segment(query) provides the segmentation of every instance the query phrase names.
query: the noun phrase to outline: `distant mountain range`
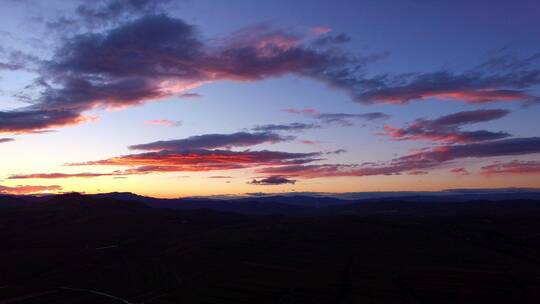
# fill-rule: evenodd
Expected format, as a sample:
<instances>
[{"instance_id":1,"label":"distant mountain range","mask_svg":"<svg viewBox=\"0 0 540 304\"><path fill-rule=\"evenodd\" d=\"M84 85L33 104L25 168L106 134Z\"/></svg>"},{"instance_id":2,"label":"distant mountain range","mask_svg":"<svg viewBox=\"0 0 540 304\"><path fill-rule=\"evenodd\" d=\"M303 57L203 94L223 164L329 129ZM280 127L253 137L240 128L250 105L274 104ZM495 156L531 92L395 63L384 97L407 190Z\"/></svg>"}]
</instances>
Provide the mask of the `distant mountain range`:
<instances>
[{"instance_id":1,"label":"distant mountain range","mask_svg":"<svg viewBox=\"0 0 540 304\"><path fill-rule=\"evenodd\" d=\"M438 192L376 192L339 194L342 197L326 196L321 193L290 193L282 195L266 195L220 198L195 197L189 198L168 199L148 197L126 192L118 192L82 195L78 194L68 194L52 197L56 199L75 195L88 201L99 201L106 200L118 202L131 202L141 204L149 207L182 210L199 210L203 209L231 213L262 215L319 216L330 215L365 215L382 214L421 215L447 215L476 213L482 214L487 212L493 214L498 212L509 214L526 210L533 212L540 211L540 191L536 189L491 189L461 190L457 189ZM31 204L51 201L51 196L0 196L0 204L3 206ZM516 208L516 202L520 202L520 206L526 206L525 209Z\"/></svg>"}]
</instances>

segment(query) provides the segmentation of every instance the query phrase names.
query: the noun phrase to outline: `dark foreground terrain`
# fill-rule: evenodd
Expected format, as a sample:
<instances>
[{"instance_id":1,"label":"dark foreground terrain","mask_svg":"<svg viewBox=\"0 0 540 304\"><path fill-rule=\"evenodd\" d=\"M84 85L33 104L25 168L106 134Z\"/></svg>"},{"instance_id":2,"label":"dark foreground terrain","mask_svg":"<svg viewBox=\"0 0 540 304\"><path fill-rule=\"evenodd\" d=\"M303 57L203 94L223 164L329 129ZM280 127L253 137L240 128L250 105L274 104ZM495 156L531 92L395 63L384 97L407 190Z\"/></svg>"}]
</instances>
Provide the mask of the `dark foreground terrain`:
<instances>
[{"instance_id":1,"label":"dark foreground terrain","mask_svg":"<svg viewBox=\"0 0 540 304\"><path fill-rule=\"evenodd\" d=\"M150 203L139 200L120 199L114 195L86 196L72 194L45 198L0 197L0 303L245 303L540 303L540 201L524 200L437 202L393 199L376 201L327 201L303 204L296 203L264 201L250 204L246 201L201 203L202 209L196 208L196 202L175 202L170 209L152 208Z\"/></svg>"}]
</instances>

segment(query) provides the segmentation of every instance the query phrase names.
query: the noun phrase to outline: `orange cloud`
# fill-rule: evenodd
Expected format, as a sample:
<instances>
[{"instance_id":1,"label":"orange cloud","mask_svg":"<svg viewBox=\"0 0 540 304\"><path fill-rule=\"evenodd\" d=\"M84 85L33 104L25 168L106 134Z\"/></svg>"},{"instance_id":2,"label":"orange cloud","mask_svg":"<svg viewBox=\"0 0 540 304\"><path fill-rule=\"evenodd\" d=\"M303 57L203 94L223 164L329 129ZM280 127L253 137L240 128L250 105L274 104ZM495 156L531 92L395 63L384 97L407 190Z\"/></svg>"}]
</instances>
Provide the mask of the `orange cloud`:
<instances>
[{"instance_id":1,"label":"orange cloud","mask_svg":"<svg viewBox=\"0 0 540 304\"><path fill-rule=\"evenodd\" d=\"M5 186L1 186L0 184L0 194L11 194L15 195L30 194L36 194L52 192L57 192L62 190L62 187L57 185L45 186L20 185L18 186L11 187Z\"/></svg>"}]
</instances>

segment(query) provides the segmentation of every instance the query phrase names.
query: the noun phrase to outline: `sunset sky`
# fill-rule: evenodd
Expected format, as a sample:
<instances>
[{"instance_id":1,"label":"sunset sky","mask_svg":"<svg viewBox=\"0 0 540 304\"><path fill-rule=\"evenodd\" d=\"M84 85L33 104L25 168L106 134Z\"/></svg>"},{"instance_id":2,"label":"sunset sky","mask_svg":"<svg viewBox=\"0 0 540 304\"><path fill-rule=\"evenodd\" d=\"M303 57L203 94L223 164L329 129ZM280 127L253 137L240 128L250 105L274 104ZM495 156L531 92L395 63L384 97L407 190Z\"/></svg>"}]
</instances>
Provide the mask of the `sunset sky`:
<instances>
[{"instance_id":1,"label":"sunset sky","mask_svg":"<svg viewBox=\"0 0 540 304\"><path fill-rule=\"evenodd\" d=\"M159 197L178 197L200 195L291 192L430 191L455 188L540 187L540 3L536 1L431 1L427 0L363 1L233 1L113 0L87 1L43 0L0 0L0 194L48 193L73 191L89 193L124 191Z\"/></svg>"}]
</instances>

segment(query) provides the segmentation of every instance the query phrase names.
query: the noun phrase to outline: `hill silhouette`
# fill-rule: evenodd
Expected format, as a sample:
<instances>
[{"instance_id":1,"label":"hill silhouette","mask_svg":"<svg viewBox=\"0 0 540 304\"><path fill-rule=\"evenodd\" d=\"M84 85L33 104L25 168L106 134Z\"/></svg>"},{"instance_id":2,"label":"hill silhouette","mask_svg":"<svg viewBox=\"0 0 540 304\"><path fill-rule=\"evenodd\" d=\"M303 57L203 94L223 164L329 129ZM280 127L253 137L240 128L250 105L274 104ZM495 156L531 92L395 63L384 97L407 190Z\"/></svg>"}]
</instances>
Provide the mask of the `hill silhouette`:
<instances>
[{"instance_id":1,"label":"hill silhouette","mask_svg":"<svg viewBox=\"0 0 540 304\"><path fill-rule=\"evenodd\" d=\"M276 198L265 200L162 200L117 193L108 195L90 195L70 194L37 198L25 197L0 197L0 236L3 248L0 253L0 303L371 303L478 303L482 302L537 303L540 298L538 287L540 283L540 201L527 200L479 201L419 201L415 198L332 202L326 199L320 205L306 199L305 206L298 206L297 201L289 204ZM162 208L167 201L171 208Z\"/></svg>"}]
</instances>

